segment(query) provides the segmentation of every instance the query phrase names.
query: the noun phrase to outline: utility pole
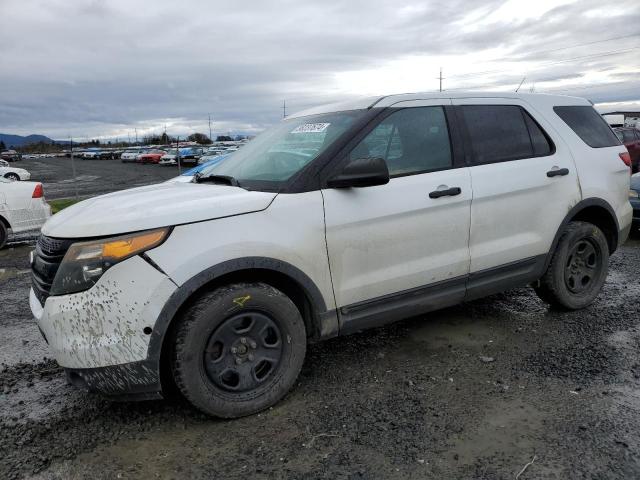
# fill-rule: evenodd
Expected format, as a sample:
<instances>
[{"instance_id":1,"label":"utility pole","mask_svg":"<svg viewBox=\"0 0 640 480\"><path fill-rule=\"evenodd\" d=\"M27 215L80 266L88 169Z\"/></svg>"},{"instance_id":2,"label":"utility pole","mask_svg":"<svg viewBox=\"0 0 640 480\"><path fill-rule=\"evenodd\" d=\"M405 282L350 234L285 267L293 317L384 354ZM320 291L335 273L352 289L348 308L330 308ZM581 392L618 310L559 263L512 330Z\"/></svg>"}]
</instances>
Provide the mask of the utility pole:
<instances>
[{"instance_id":1,"label":"utility pole","mask_svg":"<svg viewBox=\"0 0 640 480\"><path fill-rule=\"evenodd\" d=\"M283 119L286 118L286 100L283 100Z\"/></svg>"},{"instance_id":2,"label":"utility pole","mask_svg":"<svg viewBox=\"0 0 640 480\"><path fill-rule=\"evenodd\" d=\"M135 134L135 142L137 146L138 143L137 128L134 128Z\"/></svg>"},{"instance_id":3,"label":"utility pole","mask_svg":"<svg viewBox=\"0 0 640 480\"><path fill-rule=\"evenodd\" d=\"M131 139L130 132L127 133L128 141L128 145L129 147L131 143Z\"/></svg>"},{"instance_id":4,"label":"utility pole","mask_svg":"<svg viewBox=\"0 0 640 480\"><path fill-rule=\"evenodd\" d=\"M75 194L75 199L78 200L78 191L76 177L76 173L74 157L73 148L73 141L71 135L70 137L70 150L71 154L70 154L72 169L73 179Z\"/></svg>"},{"instance_id":5,"label":"utility pole","mask_svg":"<svg viewBox=\"0 0 640 480\"><path fill-rule=\"evenodd\" d=\"M178 172L180 176L181 173L181 164L179 148L179 136L177 136L176 139L176 156L178 168Z\"/></svg>"},{"instance_id":6,"label":"utility pole","mask_svg":"<svg viewBox=\"0 0 640 480\"><path fill-rule=\"evenodd\" d=\"M211 121L211 117L210 113L208 117L209 133L209 139L213 142L212 136Z\"/></svg>"},{"instance_id":7,"label":"utility pole","mask_svg":"<svg viewBox=\"0 0 640 480\"><path fill-rule=\"evenodd\" d=\"M442 92L443 90L442 86L442 82L444 78L442 75L442 67L440 67L440 72L439 77L437 77L439 80L439 92Z\"/></svg>"}]
</instances>

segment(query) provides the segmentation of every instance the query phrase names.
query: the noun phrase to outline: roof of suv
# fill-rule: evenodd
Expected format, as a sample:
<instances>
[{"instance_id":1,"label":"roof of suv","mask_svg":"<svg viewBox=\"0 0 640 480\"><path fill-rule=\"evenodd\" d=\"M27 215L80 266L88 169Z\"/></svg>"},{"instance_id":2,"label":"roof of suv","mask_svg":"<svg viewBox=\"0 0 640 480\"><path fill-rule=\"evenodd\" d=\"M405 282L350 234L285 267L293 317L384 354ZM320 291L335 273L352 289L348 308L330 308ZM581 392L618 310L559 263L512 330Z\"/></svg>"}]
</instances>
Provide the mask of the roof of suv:
<instances>
[{"instance_id":1,"label":"roof of suv","mask_svg":"<svg viewBox=\"0 0 640 480\"><path fill-rule=\"evenodd\" d=\"M362 97L358 99L342 102L327 104L300 111L288 116L287 118L294 118L312 115L359 109L368 109L374 107L388 107L403 102L419 100L472 98L504 98L519 99L532 104L570 105L593 105L585 98L557 95L507 92L474 92L432 92L399 94L380 96Z\"/></svg>"}]
</instances>

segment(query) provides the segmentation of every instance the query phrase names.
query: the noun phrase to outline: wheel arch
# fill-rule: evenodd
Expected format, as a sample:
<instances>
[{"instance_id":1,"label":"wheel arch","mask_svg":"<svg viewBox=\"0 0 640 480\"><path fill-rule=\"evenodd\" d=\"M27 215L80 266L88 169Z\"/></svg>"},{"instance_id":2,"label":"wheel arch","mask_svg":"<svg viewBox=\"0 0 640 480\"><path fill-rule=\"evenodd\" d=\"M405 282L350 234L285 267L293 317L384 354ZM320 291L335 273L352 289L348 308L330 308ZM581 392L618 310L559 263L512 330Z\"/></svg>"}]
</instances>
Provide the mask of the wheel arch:
<instances>
[{"instance_id":1,"label":"wheel arch","mask_svg":"<svg viewBox=\"0 0 640 480\"><path fill-rule=\"evenodd\" d=\"M148 359L156 363L163 379L163 387L169 386L172 380L165 375L168 371L166 367L170 352L170 341L175 327L183 311L202 293L226 284L240 282L261 282L266 283L282 291L294 302L302 314L310 341L336 336L338 332L338 319L336 310L328 310L321 292L312 280L303 272L296 267L284 261L262 257L248 257L224 262L204 270L181 285L171 296L162 308L152 332L148 349Z\"/></svg>"},{"instance_id":2,"label":"wheel arch","mask_svg":"<svg viewBox=\"0 0 640 480\"><path fill-rule=\"evenodd\" d=\"M561 236L564 231L567 224L572 221L582 221L592 223L602 230L607 240L610 254L614 253L618 246L619 238L619 226L617 218L613 209L606 201L598 198L589 198L581 201L570 210L559 227L551 246L545 265L545 271L549 264Z\"/></svg>"},{"instance_id":3,"label":"wheel arch","mask_svg":"<svg viewBox=\"0 0 640 480\"><path fill-rule=\"evenodd\" d=\"M0 215L0 223L2 223L7 229L11 229L11 226L8 220L2 215Z\"/></svg>"}]
</instances>

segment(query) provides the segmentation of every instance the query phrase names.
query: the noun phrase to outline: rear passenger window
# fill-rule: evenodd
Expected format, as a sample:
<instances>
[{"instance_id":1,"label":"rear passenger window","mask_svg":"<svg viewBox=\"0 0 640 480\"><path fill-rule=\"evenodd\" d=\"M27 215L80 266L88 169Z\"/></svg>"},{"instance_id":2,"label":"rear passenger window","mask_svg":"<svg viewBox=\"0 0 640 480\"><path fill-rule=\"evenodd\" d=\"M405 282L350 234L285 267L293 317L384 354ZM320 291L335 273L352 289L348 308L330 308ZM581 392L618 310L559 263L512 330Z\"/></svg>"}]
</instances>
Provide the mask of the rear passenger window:
<instances>
[{"instance_id":1,"label":"rear passenger window","mask_svg":"<svg viewBox=\"0 0 640 480\"><path fill-rule=\"evenodd\" d=\"M518 106L510 105L466 105L460 107L467 127L474 155L474 163L483 164L550 155L553 150L552 144L541 128L525 110Z\"/></svg>"},{"instance_id":2,"label":"rear passenger window","mask_svg":"<svg viewBox=\"0 0 640 480\"><path fill-rule=\"evenodd\" d=\"M350 153L350 159L373 157L379 157L385 159L391 176L400 176L450 168L452 164L452 156L448 130L445 115L442 107L412 107L399 110L387 117L370 132Z\"/></svg>"},{"instance_id":3,"label":"rear passenger window","mask_svg":"<svg viewBox=\"0 0 640 480\"><path fill-rule=\"evenodd\" d=\"M601 115L597 113L593 107L589 106L558 106L553 109L559 117L589 146L593 148L600 148L620 145L619 140Z\"/></svg>"}]
</instances>

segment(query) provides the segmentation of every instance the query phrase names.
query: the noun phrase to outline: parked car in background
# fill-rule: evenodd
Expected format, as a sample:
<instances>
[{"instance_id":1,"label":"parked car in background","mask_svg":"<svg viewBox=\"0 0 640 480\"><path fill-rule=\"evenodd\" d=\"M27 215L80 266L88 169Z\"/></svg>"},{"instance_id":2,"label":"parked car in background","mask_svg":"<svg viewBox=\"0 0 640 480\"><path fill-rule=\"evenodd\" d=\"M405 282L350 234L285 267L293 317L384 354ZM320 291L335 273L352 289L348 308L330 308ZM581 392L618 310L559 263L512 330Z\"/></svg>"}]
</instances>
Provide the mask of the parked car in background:
<instances>
[{"instance_id":1,"label":"parked car in background","mask_svg":"<svg viewBox=\"0 0 640 480\"><path fill-rule=\"evenodd\" d=\"M630 192L629 196L631 205L633 209L633 226L632 231L636 236L639 232L640 226L640 173L632 175L630 186Z\"/></svg>"},{"instance_id":2,"label":"parked car in background","mask_svg":"<svg viewBox=\"0 0 640 480\"><path fill-rule=\"evenodd\" d=\"M207 152L198 159L198 165L201 165L209 162L219 157L224 155L228 155L228 153L216 152Z\"/></svg>"},{"instance_id":3,"label":"parked car in background","mask_svg":"<svg viewBox=\"0 0 640 480\"><path fill-rule=\"evenodd\" d=\"M99 159L100 157L101 151L99 150L87 150L83 152L81 158L86 159Z\"/></svg>"},{"instance_id":4,"label":"parked car in background","mask_svg":"<svg viewBox=\"0 0 640 480\"><path fill-rule=\"evenodd\" d=\"M614 131L622 143L624 144L628 151L631 158L632 168L632 173L638 173L640 166L640 132L638 129L630 127L623 127L619 128L615 128Z\"/></svg>"},{"instance_id":5,"label":"parked car in background","mask_svg":"<svg viewBox=\"0 0 640 480\"><path fill-rule=\"evenodd\" d=\"M0 249L5 245L11 232L15 234L39 229L51 215L51 208L45 200L42 184L35 182L15 182L0 176Z\"/></svg>"},{"instance_id":6,"label":"parked car in background","mask_svg":"<svg viewBox=\"0 0 640 480\"><path fill-rule=\"evenodd\" d=\"M0 176L5 178L9 180L17 181L21 180L26 181L30 179L31 175L27 170L19 168L11 167L8 162L4 160L0 160Z\"/></svg>"},{"instance_id":7,"label":"parked car in background","mask_svg":"<svg viewBox=\"0 0 640 480\"><path fill-rule=\"evenodd\" d=\"M144 149L127 149L121 154L120 158L123 163L134 163L136 162L139 155L143 154L148 150Z\"/></svg>"},{"instance_id":8,"label":"parked car in background","mask_svg":"<svg viewBox=\"0 0 640 480\"><path fill-rule=\"evenodd\" d=\"M114 396L160 397L168 379L198 410L221 417L238 417L262 411L281 399L296 384L310 342L351 333L529 284L543 301L560 309L575 310L589 306L599 294L607 276L610 255L625 241L631 227L628 152L587 99L550 95L457 91L367 98L290 115L223 161L204 169L188 183L170 182L121 191L83 201L58 213L43 227L32 266L31 310L55 358L74 385Z\"/></svg>"},{"instance_id":9,"label":"parked car in background","mask_svg":"<svg viewBox=\"0 0 640 480\"><path fill-rule=\"evenodd\" d=\"M187 183L192 181L194 177L204 171L209 167L217 165L229 157L229 155L219 155L214 158L210 159L204 163L190 169L184 172L180 175L171 179L167 180L167 182L172 182Z\"/></svg>"},{"instance_id":10,"label":"parked car in background","mask_svg":"<svg viewBox=\"0 0 640 480\"><path fill-rule=\"evenodd\" d=\"M139 155L136 162L144 164L149 163L153 163L157 164L160 160L166 153L165 151L161 150L151 150Z\"/></svg>"},{"instance_id":11,"label":"parked car in background","mask_svg":"<svg viewBox=\"0 0 640 480\"><path fill-rule=\"evenodd\" d=\"M176 153L167 152L161 157L159 161L159 165L166 166L177 165L177 157Z\"/></svg>"},{"instance_id":12,"label":"parked car in background","mask_svg":"<svg viewBox=\"0 0 640 480\"><path fill-rule=\"evenodd\" d=\"M20 154L14 150L8 150L0 152L0 159L4 160L8 162L13 162L21 160L21 154Z\"/></svg>"},{"instance_id":13,"label":"parked car in background","mask_svg":"<svg viewBox=\"0 0 640 480\"><path fill-rule=\"evenodd\" d=\"M112 150L103 150L98 153L97 157L98 159L109 160L119 158L116 154L116 152Z\"/></svg>"},{"instance_id":14,"label":"parked car in background","mask_svg":"<svg viewBox=\"0 0 640 480\"><path fill-rule=\"evenodd\" d=\"M197 164L199 158L203 155L204 149L201 147L189 147L185 148L182 148L179 150L180 154L180 162L186 165L191 164Z\"/></svg>"}]
</instances>

